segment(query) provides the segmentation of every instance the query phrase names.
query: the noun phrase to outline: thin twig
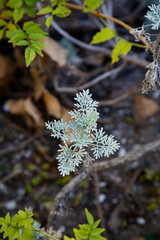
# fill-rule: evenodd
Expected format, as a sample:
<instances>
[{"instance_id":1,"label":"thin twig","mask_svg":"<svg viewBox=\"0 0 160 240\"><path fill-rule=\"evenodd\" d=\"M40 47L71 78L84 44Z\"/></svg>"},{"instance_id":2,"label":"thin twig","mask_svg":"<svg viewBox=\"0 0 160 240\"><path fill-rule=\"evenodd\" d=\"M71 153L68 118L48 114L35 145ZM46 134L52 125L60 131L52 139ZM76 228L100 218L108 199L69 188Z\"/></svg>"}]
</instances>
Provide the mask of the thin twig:
<instances>
[{"instance_id":1,"label":"thin twig","mask_svg":"<svg viewBox=\"0 0 160 240\"><path fill-rule=\"evenodd\" d=\"M51 25L53 28L55 30L61 35L66 38L70 41L76 45L88 50L97 52L101 52L105 54L106 56L111 57L112 53L112 51L103 47L98 46L90 45L79 40L72 36L67 32L62 29L55 21L52 21ZM141 59L132 55L131 56L127 55L120 55L120 58L125 61L129 62L146 69L146 67L149 63L148 61Z\"/></svg>"},{"instance_id":2,"label":"thin twig","mask_svg":"<svg viewBox=\"0 0 160 240\"><path fill-rule=\"evenodd\" d=\"M59 79L58 78L58 77L55 78L54 83L54 88L55 88L57 92L73 92L71 93L75 92L88 88L98 83L104 79L114 74L120 72L118 71L122 70L125 65L125 63L122 64L116 68L102 74L97 77L89 82L79 86L75 87L62 87L58 86Z\"/></svg>"},{"instance_id":3,"label":"thin twig","mask_svg":"<svg viewBox=\"0 0 160 240\"><path fill-rule=\"evenodd\" d=\"M158 150L160 147L160 139L158 139L143 145L141 145L137 148L133 150L124 156L111 159L111 160L99 162L92 164L88 171L89 172L85 172L81 173L75 177L67 184L66 184L56 196L54 199L54 202L50 209L52 209L49 214L47 227L48 226L49 228L52 224L52 220L60 201L66 197L69 193L73 192L76 187L85 179L89 176L88 175L95 171L102 171L119 166L125 164L129 164L140 159L141 157L150 152Z\"/></svg>"},{"instance_id":4,"label":"thin twig","mask_svg":"<svg viewBox=\"0 0 160 240\"><path fill-rule=\"evenodd\" d=\"M130 89L126 92L118 97L115 98L110 100L99 101L99 106L110 106L115 104L125 99L132 94L136 93L140 91L138 88L139 88L139 85Z\"/></svg>"}]
</instances>

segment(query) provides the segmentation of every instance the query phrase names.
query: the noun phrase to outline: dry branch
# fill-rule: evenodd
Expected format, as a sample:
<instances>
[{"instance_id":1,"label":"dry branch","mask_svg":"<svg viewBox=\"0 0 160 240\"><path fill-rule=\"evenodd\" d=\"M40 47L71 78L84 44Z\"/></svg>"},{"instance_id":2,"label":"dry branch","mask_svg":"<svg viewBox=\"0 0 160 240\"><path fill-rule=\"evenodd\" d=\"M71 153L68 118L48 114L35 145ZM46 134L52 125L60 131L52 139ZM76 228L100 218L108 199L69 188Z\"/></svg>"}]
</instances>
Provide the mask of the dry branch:
<instances>
[{"instance_id":1,"label":"dry branch","mask_svg":"<svg viewBox=\"0 0 160 240\"><path fill-rule=\"evenodd\" d=\"M49 214L48 221L48 227L52 226L52 221L55 214L58 206L61 201L66 198L66 197L69 193L73 192L76 187L85 179L93 172L96 171L102 171L119 166L124 164L128 164L138 160L146 154L152 151L157 151L160 147L160 139L158 139L141 146L137 147L124 156L120 157L114 158L110 160L99 162L94 163L88 170L88 172L85 172L81 173L74 178L67 184L66 184L56 196L54 200L54 202L51 208L52 209Z\"/></svg>"}]
</instances>

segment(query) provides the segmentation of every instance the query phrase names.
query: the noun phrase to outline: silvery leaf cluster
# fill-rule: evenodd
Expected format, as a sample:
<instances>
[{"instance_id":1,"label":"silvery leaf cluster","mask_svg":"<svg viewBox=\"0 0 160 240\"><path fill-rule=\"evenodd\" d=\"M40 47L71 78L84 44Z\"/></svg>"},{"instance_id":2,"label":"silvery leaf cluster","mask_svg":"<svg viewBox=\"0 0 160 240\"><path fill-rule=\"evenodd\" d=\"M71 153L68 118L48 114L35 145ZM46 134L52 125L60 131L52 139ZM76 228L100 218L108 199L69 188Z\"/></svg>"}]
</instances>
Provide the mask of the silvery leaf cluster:
<instances>
[{"instance_id":1,"label":"silvery leaf cluster","mask_svg":"<svg viewBox=\"0 0 160 240\"><path fill-rule=\"evenodd\" d=\"M152 23L151 25L153 30L158 30L158 29L160 25L160 0L159 0L159 4L158 5L154 4L150 4L152 5L148 7L150 9L145 16L146 18L152 22Z\"/></svg>"},{"instance_id":2,"label":"silvery leaf cluster","mask_svg":"<svg viewBox=\"0 0 160 240\"><path fill-rule=\"evenodd\" d=\"M96 159L103 156L108 156L118 150L120 146L119 145L112 135L110 136L105 135L102 127L100 130L97 130L97 121L99 117L99 113L97 111L98 102L92 99L92 94L90 94L88 89L76 94L75 100L78 102L74 105L78 108L69 112L72 120L68 124L62 120L50 122L45 123L47 129L51 130L51 136L55 137L63 141L65 145L60 145L59 155L57 156L58 164L58 169L62 176L68 175L72 172L75 172L76 168L82 163L84 159L86 154L87 154L86 149L90 144L93 155ZM70 146L66 145L69 140Z\"/></svg>"}]
</instances>

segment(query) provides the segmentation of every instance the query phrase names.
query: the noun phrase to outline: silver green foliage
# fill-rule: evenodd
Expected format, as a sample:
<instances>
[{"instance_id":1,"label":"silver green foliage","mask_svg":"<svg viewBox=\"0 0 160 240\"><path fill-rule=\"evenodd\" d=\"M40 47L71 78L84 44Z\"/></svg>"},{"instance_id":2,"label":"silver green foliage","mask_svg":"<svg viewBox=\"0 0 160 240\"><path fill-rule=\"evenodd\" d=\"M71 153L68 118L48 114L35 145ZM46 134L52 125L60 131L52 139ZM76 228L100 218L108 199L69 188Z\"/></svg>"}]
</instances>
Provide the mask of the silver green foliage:
<instances>
[{"instance_id":1,"label":"silver green foliage","mask_svg":"<svg viewBox=\"0 0 160 240\"><path fill-rule=\"evenodd\" d=\"M159 4L158 5L154 4L150 4L152 5L147 7L150 9L145 16L146 18L152 22L152 23L151 25L153 30L158 30L158 29L160 25L160 0L159 0Z\"/></svg>"},{"instance_id":2,"label":"silver green foliage","mask_svg":"<svg viewBox=\"0 0 160 240\"><path fill-rule=\"evenodd\" d=\"M61 139L64 143L64 146L60 145L60 153L57 158L58 162L58 168L62 176L68 175L72 172L75 172L76 168L82 163L85 156L87 154L86 149L89 145L92 147L91 150L93 153L93 155L96 159L100 157L105 156L109 157L109 155L114 153L120 146L114 138L113 135L107 136L101 127L101 129L97 131L97 121L99 117L99 113L97 112L98 102L92 99L92 95L88 89L77 94L75 100L78 102L74 105L78 108L68 112L73 120L67 123L62 120L50 122L46 122L45 125L47 129L51 130L51 136ZM68 139L72 144L70 147L66 144Z\"/></svg>"}]
</instances>

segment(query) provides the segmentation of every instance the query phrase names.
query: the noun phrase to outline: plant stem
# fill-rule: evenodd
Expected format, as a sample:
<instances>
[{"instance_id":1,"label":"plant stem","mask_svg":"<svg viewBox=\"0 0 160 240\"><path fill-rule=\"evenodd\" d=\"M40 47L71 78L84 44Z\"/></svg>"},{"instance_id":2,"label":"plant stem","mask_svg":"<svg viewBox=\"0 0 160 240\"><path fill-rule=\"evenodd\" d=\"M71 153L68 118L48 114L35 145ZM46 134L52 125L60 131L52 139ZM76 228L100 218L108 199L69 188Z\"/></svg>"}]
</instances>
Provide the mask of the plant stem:
<instances>
[{"instance_id":1,"label":"plant stem","mask_svg":"<svg viewBox=\"0 0 160 240\"><path fill-rule=\"evenodd\" d=\"M109 16L97 11L91 10L93 11L89 11L89 13L91 13L99 18L102 18L110 20L120 25L130 31L131 29L132 31L132 27L131 26L116 18ZM88 9L82 6L79 6L74 4L68 3L64 4L66 5L66 7L73 9L74 9L78 10L83 11ZM144 42L143 38L139 35L138 34L139 39L146 45L149 47L147 43Z\"/></svg>"},{"instance_id":2,"label":"plant stem","mask_svg":"<svg viewBox=\"0 0 160 240\"><path fill-rule=\"evenodd\" d=\"M61 240L43 231L32 226L33 229L38 232L52 239L57 240Z\"/></svg>"}]
</instances>

